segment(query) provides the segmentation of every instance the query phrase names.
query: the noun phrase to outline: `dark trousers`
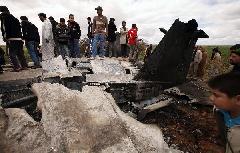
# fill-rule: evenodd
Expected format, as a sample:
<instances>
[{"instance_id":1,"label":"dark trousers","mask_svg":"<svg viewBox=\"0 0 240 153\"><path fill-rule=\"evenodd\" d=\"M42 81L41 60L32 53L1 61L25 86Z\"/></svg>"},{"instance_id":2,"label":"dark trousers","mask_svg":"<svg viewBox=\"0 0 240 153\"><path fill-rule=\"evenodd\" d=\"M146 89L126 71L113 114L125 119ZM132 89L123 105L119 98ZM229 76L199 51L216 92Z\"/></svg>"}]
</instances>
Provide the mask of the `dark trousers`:
<instances>
[{"instance_id":1,"label":"dark trousers","mask_svg":"<svg viewBox=\"0 0 240 153\"><path fill-rule=\"evenodd\" d=\"M128 49L127 44L121 44L121 53L122 55L120 56L124 57L128 57Z\"/></svg>"},{"instance_id":2,"label":"dark trousers","mask_svg":"<svg viewBox=\"0 0 240 153\"><path fill-rule=\"evenodd\" d=\"M9 41L9 57L13 65L13 68L16 69L23 68L27 68L27 63L24 55L23 48L23 42L18 40L11 40L13 41Z\"/></svg>"},{"instance_id":3,"label":"dark trousers","mask_svg":"<svg viewBox=\"0 0 240 153\"><path fill-rule=\"evenodd\" d=\"M70 56L70 57L75 58L80 58L80 48L79 39L75 39L71 40L70 38L69 42Z\"/></svg>"},{"instance_id":4,"label":"dark trousers","mask_svg":"<svg viewBox=\"0 0 240 153\"><path fill-rule=\"evenodd\" d=\"M25 44L26 44L26 48L28 49L29 54L31 58L34 63L35 66L39 66L40 64L37 52L37 48L36 43L35 41L26 41Z\"/></svg>"}]
</instances>

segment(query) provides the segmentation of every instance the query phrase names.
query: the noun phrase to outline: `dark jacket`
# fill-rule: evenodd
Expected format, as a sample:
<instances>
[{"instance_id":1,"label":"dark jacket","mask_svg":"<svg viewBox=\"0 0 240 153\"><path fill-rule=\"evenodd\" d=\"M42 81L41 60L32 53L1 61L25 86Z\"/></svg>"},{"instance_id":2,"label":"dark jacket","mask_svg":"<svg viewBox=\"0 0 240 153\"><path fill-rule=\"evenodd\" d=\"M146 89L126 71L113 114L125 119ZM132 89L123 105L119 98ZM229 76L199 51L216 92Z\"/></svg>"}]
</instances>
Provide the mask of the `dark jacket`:
<instances>
[{"instance_id":1,"label":"dark jacket","mask_svg":"<svg viewBox=\"0 0 240 153\"><path fill-rule=\"evenodd\" d=\"M81 33L80 27L78 23L74 21L75 22L69 22L68 20L68 25L70 37L71 40L76 39L80 39Z\"/></svg>"},{"instance_id":2,"label":"dark jacket","mask_svg":"<svg viewBox=\"0 0 240 153\"><path fill-rule=\"evenodd\" d=\"M22 25L23 39L27 41L31 41L40 42L40 38L39 34L38 29L35 25L28 21L22 21Z\"/></svg>"},{"instance_id":3,"label":"dark jacket","mask_svg":"<svg viewBox=\"0 0 240 153\"><path fill-rule=\"evenodd\" d=\"M109 22L108 27L108 35L107 39L109 42L113 42L116 41L116 35L115 31L117 31L117 30L116 26L114 22Z\"/></svg>"},{"instance_id":4,"label":"dark jacket","mask_svg":"<svg viewBox=\"0 0 240 153\"><path fill-rule=\"evenodd\" d=\"M88 34L87 35L89 39L93 38L92 25L93 25L91 21L89 24L88 22Z\"/></svg>"},{"instance_id":5,"label":"dark jacket","mask_svg":"<svg viewBox=\"0 0 240 153\"><path fill-rule=\"evenodd\" d=\"M239 65L235 65L233 68L231 72L234 73L240 73L240 63Z\"/></svg>"},{"instance_id":6,"label":"dark jacket","mask_svg":"<svg viewBox=\"0 0 240 153\"><path fill-rule=\"evenodd\" d=\"M21 27L19 20L12 15L12 14L7 13L3 13L0 15L1 23L1 29L3 37L4 42L5 41L10 38L22 38Z\"/></svg>"},{"instance_id":7,"label":"dark jacket","mask_svg":"<svg viewBox=\"0 0 240 153\"><path fill-rule=\"evenodd\" d=\"M51 22L52 26L52 30L54 39L56 38L56 27L58 24L59 23L54 20L48 20Z\"/></svg>"},{"instance_id":8,"label":"dark jacket","mask_svg":"<svg viewBox=\"0 0 240 153\"><path fill-rule=\"evenodd\" d=\"M69 30L67 25L65 24L66 25L62 25L58 24L56 27L56 38L59 43L63 44L67 44L70 37L69 34Z\"/></svg>"}]
</instances>

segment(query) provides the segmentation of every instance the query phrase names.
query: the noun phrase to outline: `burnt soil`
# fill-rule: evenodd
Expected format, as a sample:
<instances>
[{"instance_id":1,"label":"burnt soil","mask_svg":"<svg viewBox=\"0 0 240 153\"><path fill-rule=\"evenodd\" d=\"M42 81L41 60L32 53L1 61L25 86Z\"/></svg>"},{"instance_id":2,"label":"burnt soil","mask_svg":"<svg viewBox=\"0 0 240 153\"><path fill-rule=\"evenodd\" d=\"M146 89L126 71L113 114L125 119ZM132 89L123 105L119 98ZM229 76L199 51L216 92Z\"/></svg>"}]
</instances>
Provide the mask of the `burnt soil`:
<instances>
[{"instance_id":1,"label":"burnt soil","mask_svg":"<svg viewBox=\"0 0 240 153\"><path fill-rule=\"evenodd\" d=\"M213 113L213 107L204 105L197 104L193 104L185 103L187 104L179 103L175 103L160 109L156 111L149 113L142 122L149 124L155 124L160 127L163 133L165 141L172 147L180 150L184 152L193 153L219 153L224 152L224 145L222 144L218 135L218 131L215 119Z\"/></svg>"}]
</instances>

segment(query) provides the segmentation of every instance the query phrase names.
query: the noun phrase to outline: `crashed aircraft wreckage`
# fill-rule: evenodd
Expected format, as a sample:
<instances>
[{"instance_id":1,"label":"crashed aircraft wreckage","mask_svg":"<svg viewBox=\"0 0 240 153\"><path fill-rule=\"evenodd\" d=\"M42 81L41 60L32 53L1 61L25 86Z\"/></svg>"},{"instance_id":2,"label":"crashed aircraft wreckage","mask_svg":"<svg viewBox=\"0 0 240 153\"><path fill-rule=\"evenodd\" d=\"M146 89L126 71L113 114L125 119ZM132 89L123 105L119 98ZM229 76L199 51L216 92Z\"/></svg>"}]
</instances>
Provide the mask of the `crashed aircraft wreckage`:
<instances>
[{"instance_id":1,"label":"crashed aircraft wreckage","mask_svg":"<svg viewBox=\"0 0 240 153\"><path fill-rule=\"evenodd\" d=\"M166 106L175 101L176 98L188 97L191 102L194 97L184 95L179 88L170 88L176 85L184 83L189 66L191 57L193 53L193 48L198 38L205 38L208 36L201 30L197 30L197 24L195 20L184 23L176 20L170 29L166 33L164 37L152 54L141 70L127 62L110 59L88 61L80 59L69 59L68 63L74 63L73 67L58 66L61 63L66 63L58 59L55 62L58 68L51 69L51 73L46 73L41 76L23 80L16 80L4 82L0 82L1 105L0 112L0 134L2 138L0 141L0 148L1 152L23 152L28 153L37 152L175 152L180 152L167 146L163 139L161 131L156 127L152 125L146 125L139 122L132 118L143 119L147 113ZM58 71L59 67L63 67L65 70ZM123 110L121 111L117 105Z\"/></svg>"}]
</instances>

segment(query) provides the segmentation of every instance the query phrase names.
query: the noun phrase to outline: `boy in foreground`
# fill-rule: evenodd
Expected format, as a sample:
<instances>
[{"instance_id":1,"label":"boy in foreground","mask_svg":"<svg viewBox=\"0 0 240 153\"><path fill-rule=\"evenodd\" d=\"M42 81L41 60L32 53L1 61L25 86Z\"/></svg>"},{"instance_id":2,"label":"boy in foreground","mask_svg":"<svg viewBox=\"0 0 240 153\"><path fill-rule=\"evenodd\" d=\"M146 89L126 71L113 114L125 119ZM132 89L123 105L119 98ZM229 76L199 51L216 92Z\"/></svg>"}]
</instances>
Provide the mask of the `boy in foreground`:
<instances>
[{"instance_id":1,"label":"boy in foreground","mask_svg":"<svg viewBox=\"0 0 240 153\"><path fill-rule=\"evenodd\" d=\"M209 80L208 84L211 89L212 93L210 97L210 99L213 103L216 108L216 114L218 126L220 131L221 137L226 145L225 152L228 153L239 153L240 151L240 74L234 73L227 73L229 74L224 74L216 77L210 80Z\"/></svg>"}]
</instances>

